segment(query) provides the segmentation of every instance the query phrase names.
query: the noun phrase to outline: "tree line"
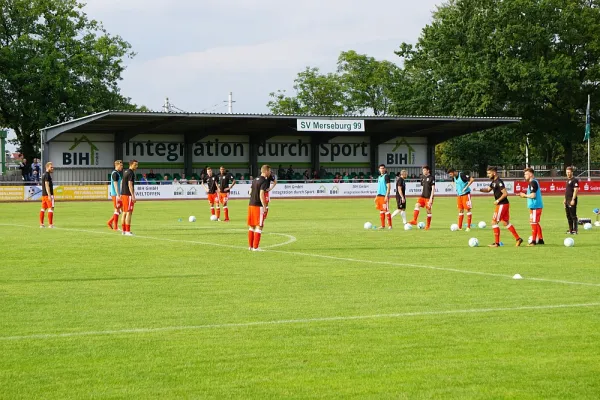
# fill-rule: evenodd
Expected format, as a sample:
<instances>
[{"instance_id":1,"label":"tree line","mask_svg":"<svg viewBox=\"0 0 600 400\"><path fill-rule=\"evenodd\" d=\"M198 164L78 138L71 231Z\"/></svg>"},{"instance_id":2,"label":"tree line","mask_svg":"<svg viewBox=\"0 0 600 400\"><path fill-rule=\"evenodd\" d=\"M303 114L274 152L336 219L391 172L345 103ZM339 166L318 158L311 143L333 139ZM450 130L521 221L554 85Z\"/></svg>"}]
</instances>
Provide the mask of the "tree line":
<instances>
[{"instance_id":1,"label":"tree line","mask_svg":"<svg viewBox=\"0 0 600 400\"><path fill-rule=\"evenodd\" d=\"M424 27L416 44L402 43L395 52L396 62L381 60L351 50L340 53L335 72L323 73L317 68L309 67L299 73L294 81L292 95L280 90L270 94L269 109L276 114L343 115L367 114L383 115L517 116L523 118L520 124L459 137L436 145L436 155L441 164L485 173L486 165L525 164L525 137L529 133L531 161L539 163L585 164L587 157L586 145L583 141L587 98L591 94L593 111L600 108L600 0L451 0L437 7L430 24ZM600 147L592 141L594 160L600 155ZM596 111L592 115L592 140L598 115Z\"/></svg>"}]
</instances>

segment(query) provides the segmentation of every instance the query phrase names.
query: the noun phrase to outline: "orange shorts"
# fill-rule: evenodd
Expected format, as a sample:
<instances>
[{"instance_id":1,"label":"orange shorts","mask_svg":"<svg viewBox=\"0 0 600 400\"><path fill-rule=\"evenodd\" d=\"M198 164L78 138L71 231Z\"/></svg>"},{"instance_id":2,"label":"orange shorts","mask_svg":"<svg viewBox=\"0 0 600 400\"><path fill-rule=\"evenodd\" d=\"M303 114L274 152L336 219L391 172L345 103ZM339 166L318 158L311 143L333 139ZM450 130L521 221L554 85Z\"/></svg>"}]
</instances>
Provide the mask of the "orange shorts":
<instances>
[{"instance_id":1,"label":"orange shorts","mask_svg":"<svg viewBox=\"0 0 600 400\"><path fill-rule=\"evenodd\" d=\"M248 213L247 224L252 227L255 226L263 226L264 216L264 211L262 206L249 206L248 209Z\"/></svg>"},{"instance_id":2,"label":"orange shorts","mask_svg":"<svg viewBox=\"0 0 600 400\"><path fill-rule=\"evenodd\" d=\"M389 211L389 197L386 202L386 200L385 196L377 196L376 199L376 208L377 210L386 212Z\"/></svg>"},{"instance_id":3,"label":"orange shorts","mask_svg":"<svg viewBox=\"0 0 600 400\"><path fill-rule=\"evenodd\" d=\"M122 203L123 207L122 207L124 212L133 212L134 208L134 204L132 200L132 197L128 195L123 195L121 196L122 200Z\"/></svg>"},{"instance_id":4,"label":"orange shorts","mask_svg":"<svg viewBox=\"0 0 600 400\"><path fill-rule=\"evenodd\" d=\"M220 193L219 194L219 202L223 204L227 204L229 196L229 192L222 192Z\"/></svg>"},{"instance_id":5,"label":"orange shorts","mask_svg":"<svg viewBox=\"0 0 600 400\"><path fill-rule=\"evenodd\" d=\"M420 205L420 207L431 208L429 198L419 197L416 203Z\"/></svg>"},{"instance_id":6,"label":"orange shorts","mask_svg":"<svg viewBox=\"0 0 600 400\"><path fill-rule=\"evenodd\" d=\"M54 207L54 198L49 196L42 196L42 209L49 209Z\"/></svg>"},{"instance_id":7,"label":"orange shorts","mask_svg":"<svg viewBox=\"0 0 600 400\"><path fill-rule=\"evenodd\" d=\"M503 221L508 223L510 218L509 205L510 204L497 204L495 210L493 217L493 222L498 222Z\"/></svg>"},{"instance_id":8,"label":"orange shorts","mask_svg":"<svg viewBox=\"0 0 600 400\"><path fill-rule=\"evenodd\" d=\"M218 194L216 193L208 193L207 198L208 196L208 202L211 204L215 204L213 203L218 202Z\"/></svg>"},{"instance_id":9,"label":"orange shorts","mask_svg":"<svg viewBox=\"0 0 600 400\"><path fill-rule=\"evenodd\" d=\"M113 205L115 209L119 209L122 208L122 200L120 200L116 197L118 196L111 196L113 201Z\"/></svg>"},{"instance_id":10,"label":"orange shorts","mask_svg":"<svg viewBox=\"0 0 600 400\"><path fill-rule=\"evenodd\" d=\"M459 210L470 210L472 207L471 197L470 193L468 194L462 195L457 197L457 206Z\"/></svg>"},{"instance_id":11,"label":"orange shorts","mask_svg":"<svg viewBox=\"0 0 600 400\"><path fill-rule=\"evenodd\" d=\"M530 209L530 223L539 223L541 218L542 210L543 209L539 208L537 209Z\"/></svg>"}]
</instances>

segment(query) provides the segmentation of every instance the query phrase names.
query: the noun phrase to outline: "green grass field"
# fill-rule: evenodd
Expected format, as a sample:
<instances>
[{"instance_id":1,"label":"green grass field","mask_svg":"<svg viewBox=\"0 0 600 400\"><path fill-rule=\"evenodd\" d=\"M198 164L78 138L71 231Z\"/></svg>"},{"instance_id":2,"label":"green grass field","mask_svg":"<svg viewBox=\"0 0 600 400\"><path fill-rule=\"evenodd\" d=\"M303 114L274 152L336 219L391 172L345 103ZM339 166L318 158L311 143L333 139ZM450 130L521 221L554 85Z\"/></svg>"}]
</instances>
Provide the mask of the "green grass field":
<instances>
[{"instance_id":1,"label":"green grass field","mask_svg":"<svg viewBox=\"0 0 600 400\"><path fill-rule=\"evenodd\" d=\"M567 226L560 197L546 197L542 222L546 246L516 248L508 231L502 230L503 247L494 249L485 246L494 241L489 222L493 208L491 196L474 198L474 221L486 220L488 229L450 233L449 226L457 220L453 198L436 199L432 229L404 231L399 216L392 231L363 230L363 222L379 220L372 200L273 200L261 247L264 252L248 252L246 220L247 200L230 202L232 223L210 222L206 201L138 202L132 226L133 238L110 232L104 223L112 212L110 202L57 203L54 230L38 228L39 204L0 204L0 399L69 398L425 398L599 399L600 391L600 228L580 232L572 249L562 246ZM526 201L511 197L513 223L525 240L530 234ZM581 197L579 217L593 217L591 209L600 205L600 197ZM476 249L466 246L469 237L477 237L482 245ZM198 217L197 223L186 222L189 214ZM511 279L518 272L524 279Z\"/></svg>"}]
</instances>

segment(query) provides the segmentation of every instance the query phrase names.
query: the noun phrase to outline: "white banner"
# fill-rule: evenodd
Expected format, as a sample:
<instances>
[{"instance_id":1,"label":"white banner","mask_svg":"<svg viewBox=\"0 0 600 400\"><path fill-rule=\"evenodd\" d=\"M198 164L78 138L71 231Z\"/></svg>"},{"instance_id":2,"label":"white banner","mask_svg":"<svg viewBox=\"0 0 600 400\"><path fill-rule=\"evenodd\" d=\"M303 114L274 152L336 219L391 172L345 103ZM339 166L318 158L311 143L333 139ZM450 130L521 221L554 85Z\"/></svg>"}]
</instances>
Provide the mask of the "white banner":
<instances>
[{"instance_id":1,"label":"white banner","mask_svg":"<svg viewBox=\"0 0 600 400\"><path fill-rule=\"evenodd\" d=\"M346 120L324 119L297 119L297 131L315 131L338 132L365 132L365 125L364 120Z\"/></svg>"},{"instance_id":2,"label":"white banner","mask_svg":"<svg viewBox=\"0 0 600 400\"><path fill-rule=\"evenodd\" d=\"M377 183L279 183L271 193L271 198L316 197L330 198L341 197L364 197L375 196L377 192ZM164 199L206 199L207 195L202 185L135 185L136 197L141 200ZM230 194L230 199L249 199L250 184L235 184ZM437 182L435 192L437 196L456 196L453 184L449 182ZM407 197L420 197L422 188L419 182L408 182L406 185ZM514 181L505 181L508 193L514 195ZM489 186L488 182L475 182L476 188ZM478 191L472 191L472 195L485 195L492 196L492 193L482 193ZM393 183L391 196L395 196L395 187Z\"/></svg>"},{"instance_id":3,"label":"white banner","mask_svg":"<svg viewBox=\"0 0 600 400\"><path fill-rule=\"evenodd\" d=\"M85 135L78 135L74 140L67 142L61 142L53 141L49 143L49 160L52 161L55 168L110 168L114 166L114 142L104 142L92 141Z\"/></svg>"}]
</instances>

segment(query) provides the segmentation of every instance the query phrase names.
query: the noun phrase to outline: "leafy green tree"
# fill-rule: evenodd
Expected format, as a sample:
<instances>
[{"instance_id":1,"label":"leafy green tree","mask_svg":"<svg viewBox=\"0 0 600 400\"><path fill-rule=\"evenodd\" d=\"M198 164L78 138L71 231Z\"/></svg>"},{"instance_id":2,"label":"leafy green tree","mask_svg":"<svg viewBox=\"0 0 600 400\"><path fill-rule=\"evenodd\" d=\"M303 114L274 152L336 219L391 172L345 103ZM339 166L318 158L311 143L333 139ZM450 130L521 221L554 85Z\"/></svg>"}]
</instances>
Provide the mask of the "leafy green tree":
<instances>
[{"instance_id":1,"label":"leafy green tree","mask_svg":"<svg viewBox=\"0 0 600 400\"><path fill-rule=\"evenodd\" d=\"M391 108L393 95L401 81L401 71L399 67L388 61L379 61L372 57L358 53L353 50L340 53L338 60L338 71L345 95L345 105L348 112L362 114L370 110L374 115L387 115Z\"/></svg>"},{"instance_id":2,"label":"leafy green tree","mask_svg":"<svg viewBox=\"0 0 600 400\"><path fill-rule=\"evenodd\" d=\"M119 37L108 34L99 22L88 19L82 9L83 5L74 0L0 0L0 120L15 131L20 150L28 159L39 153L39 132L41 128L103 110L130 107L129 100L120 94L118 85L124 68L123 59L134 55L128 42Z\"/></svg>"},{"instance_id":3,"label":"leafy green tree","mask_svg":"<svg viewBox=\"0 0 600 400\"><path fill-rule=\"evenodd\" d=\"M281 90L277 92L270 93L271 100L267 104L271 112L275 114L332 115L340 115L345 114L343 86L338 75L332 73L324 74L320 73L318 68L313 68L307 67L304 71L300 72L295 80L293 88L297 92L295 97L286 96L286 92Z\"/></svg>"},{"instance_id":4,"label":"leafy green tree","mask_svg":"<svg viewBox=\"0 0 600 400\"><path fill-rule=\"evenodd\" d=\"M547 155L555 156L551 150L559 143L564 153L564 162L571 164L574 151L583 150L583 117L588 94L600 102L600 0L451 0L438 8L434 14L432 23L424 28L416 46L403 44L397 54L405 59L405 68L409 76L427 78L425 94L436 111L458 115L517 115L523 117L523 123L515 131L523 135L529 132Z\"/></svg>"}]
</instances>

